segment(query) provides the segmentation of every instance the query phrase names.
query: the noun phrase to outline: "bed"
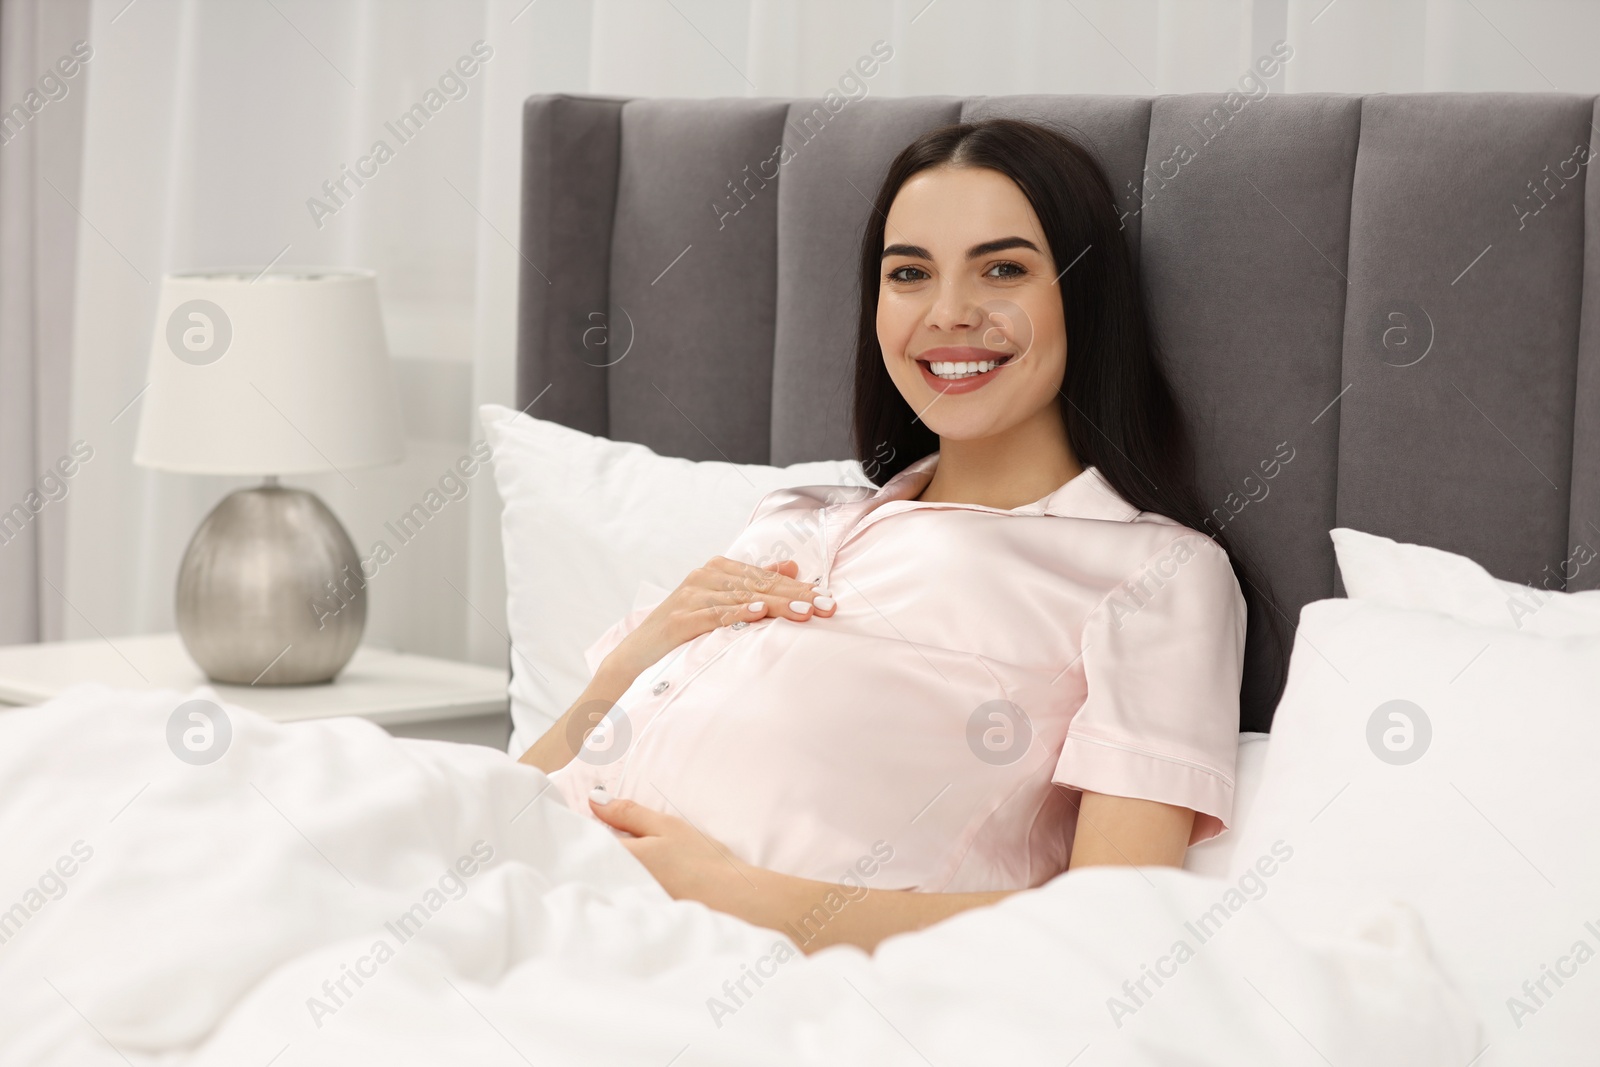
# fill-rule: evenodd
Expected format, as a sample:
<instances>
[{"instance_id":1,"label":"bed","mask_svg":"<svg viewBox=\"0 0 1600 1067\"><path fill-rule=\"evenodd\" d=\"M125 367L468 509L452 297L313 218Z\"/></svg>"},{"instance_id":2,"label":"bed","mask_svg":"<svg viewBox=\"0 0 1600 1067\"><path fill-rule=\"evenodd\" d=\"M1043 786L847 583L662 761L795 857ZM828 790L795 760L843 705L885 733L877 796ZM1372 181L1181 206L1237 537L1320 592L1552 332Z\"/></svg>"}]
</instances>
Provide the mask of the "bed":
<instances>
[{"instance_id":1,"label":"bed","mask_svg":"<svg viewBox=\"0 0 1600 1067\"><path fill-rule=\"evenodd\" d=\"M1271 707L1258 648L1248 652L1241 729L1273 738L1234 842L1203 869L1081 871L864 953L845 946L802 957L782 935L667 896L604 829L551 801L543 775L489 748L393 738L355 718L280 726L231 708L226 757L203 765L173 759L168 730L182 695L78 687L45 706L0 715L0 1063L523 1063L701 1064L1211 1063L1517 1064L1570 1061L1597 1042L1600 863L1585 825L1600 798L1587 770L1600 755L1593 666L1600 658L1600 566L1575 561L1600 538L1600 189L1586 162L1597 100L1556 94L1193 96L679 101L540 96L526 103L517 398L506 418L676 461L788 467L845 458L853 247L877 179L896 149L926 127L1000 113L1073 127L1093 142L1119 190L1180 397L1198 425L1202 489L1230 531L1261 561L1284 619L1299 625L1284 699ZM1432 710L1430 739L1397 753L1380 712L1397 699ZM1296 457L1267 483L1258 464L1285 441Z\"/></svg>"}]
</instances>

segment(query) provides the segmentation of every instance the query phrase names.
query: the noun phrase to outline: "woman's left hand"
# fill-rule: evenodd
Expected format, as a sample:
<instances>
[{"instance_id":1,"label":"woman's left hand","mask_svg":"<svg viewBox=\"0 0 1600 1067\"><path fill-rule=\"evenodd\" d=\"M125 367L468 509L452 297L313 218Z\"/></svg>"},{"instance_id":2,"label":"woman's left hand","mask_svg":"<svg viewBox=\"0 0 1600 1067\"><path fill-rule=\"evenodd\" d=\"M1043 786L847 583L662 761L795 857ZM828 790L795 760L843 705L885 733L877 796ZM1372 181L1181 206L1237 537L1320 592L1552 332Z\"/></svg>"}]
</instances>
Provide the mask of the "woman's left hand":
<instances>
[{"instance_id":1,"label":"woman's left hand","mask_svg":"<svg viewBox=\"0 0 1600 1067\"><path fill-rule=\"evenodd\" d=\"M1015 891L1005 890L959 893L865 890L859 881L852 886L810 880L746 864L687 821L621 798L598 804L591 793L590 809L601 822L630 835L618 838L674 899L697 901L709 907L792 937L801 929L807 932L795 943L807 954L838 943L852 944L871 952L886 936L923 928L968 908L993 904ZM848 909L835 901L848 901Z\"/></svg>"},{"instance_id":2,"label":"woman's left hand","mask_svg":"<svg viewBox=\"0 0 1600 1067\"><path fill-rule=\"evenodd\" d=\"M684 819L653 810L631 800L614 798L600 805L591 794L590 808L597 818L611 826L635 836L620 838L622 844L637 858L674 899L698 901L714 909L760 924L762 919L756 914L757 895L751 874L755 869L733 857L726 847L706 836Z\"/></svg>"}]
</instances>

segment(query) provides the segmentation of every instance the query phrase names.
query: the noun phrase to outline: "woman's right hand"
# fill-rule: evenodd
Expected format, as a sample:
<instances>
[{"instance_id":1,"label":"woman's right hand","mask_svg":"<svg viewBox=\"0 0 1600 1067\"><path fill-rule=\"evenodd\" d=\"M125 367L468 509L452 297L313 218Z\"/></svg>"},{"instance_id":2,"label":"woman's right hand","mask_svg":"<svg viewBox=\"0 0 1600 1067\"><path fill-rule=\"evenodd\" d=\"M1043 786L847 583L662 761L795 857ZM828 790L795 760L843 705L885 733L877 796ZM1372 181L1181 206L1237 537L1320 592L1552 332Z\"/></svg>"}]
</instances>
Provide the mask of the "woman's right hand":
<instances>
[{"instance_id":1,"label":"woman's right hand","mask_svg":"<svg viewBox=\"0 0 1600 1067\"><path fill-rule=\"evenodd\" d=\"M718 627L739 622L781 617L800 622L815 616L826 617L835 613L835 603L826 591L798 579L798 564L792 559L758 567L717 555L695 570L607 655L605 666L632 679L680 645Z\"/></svg>"}]
</instances>

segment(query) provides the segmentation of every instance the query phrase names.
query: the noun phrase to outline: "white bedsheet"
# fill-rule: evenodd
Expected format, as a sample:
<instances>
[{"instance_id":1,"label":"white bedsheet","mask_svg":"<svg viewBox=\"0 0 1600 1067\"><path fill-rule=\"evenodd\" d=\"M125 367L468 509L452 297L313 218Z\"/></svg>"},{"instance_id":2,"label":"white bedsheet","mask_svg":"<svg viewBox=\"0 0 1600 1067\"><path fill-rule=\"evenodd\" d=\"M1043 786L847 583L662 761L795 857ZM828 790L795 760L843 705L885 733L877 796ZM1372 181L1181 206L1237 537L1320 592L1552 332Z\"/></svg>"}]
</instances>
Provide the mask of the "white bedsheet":
<instances>
[{"instance_id":1,"label":"white bedsheet","mask_svg":"<svg viewBox=\"0 0 1600 1067\"><path fill-rule=\"evenodd\" d=\"M1477 1050L1475 1022L1431 961L1411 913L1392 906L1365 910L1364 932L1338 943L1307 943L1273 922L1270 876L1230 899L1232 884L1175 870L1100 869L1061 876L1045 887L883 944L873 957L848 946L800 957L781 936L689 902L673 902L604 828L557 805L542 774L488 748L396 739L354 718L280 726L231 706L232 744L217 763L192 767L167 748L167 718L182 700L213 694L131 693L84 685L43 707L0 712L0 909L13 909L9 939L0 945L0 1062L63 1064L624 1064L1078 1064L1466 1064ZM457 884L440 876L476 849L493 857ZM1203 940L1190 925L1219 903L1223 914ZM419 903L422 917L403 943L394 922ZM337 991L347 965L369 975ZM1180 963L1171 953L1181 940L1194 952Z\"/></svg>"}]
</instances>

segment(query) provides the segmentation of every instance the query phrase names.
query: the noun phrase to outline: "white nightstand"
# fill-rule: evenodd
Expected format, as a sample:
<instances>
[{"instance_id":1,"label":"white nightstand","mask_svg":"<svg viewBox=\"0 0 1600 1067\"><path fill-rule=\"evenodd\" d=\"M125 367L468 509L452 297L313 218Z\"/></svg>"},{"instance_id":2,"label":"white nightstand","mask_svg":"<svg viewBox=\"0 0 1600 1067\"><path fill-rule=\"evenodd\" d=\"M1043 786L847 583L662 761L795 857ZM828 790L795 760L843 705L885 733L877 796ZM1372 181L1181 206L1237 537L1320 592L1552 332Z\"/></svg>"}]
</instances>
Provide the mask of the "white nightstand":
<instances>
[{"instance_id":1,"label":"white nightstand","mask_svg":"<svg viewBox=\"0 0 1600 1067\"><path fill-rule=\"evenodd\" d=\"M30 705L44 702L74 684L91 681L119 688L189 690L200 685L211 684L221 699L282 722L350 715L365 717L396 735L482 744L505 750L510 732L506 670L362 647L333 683L307 686L241 686L210 683L185 651L176 633L0 647L0 705Z\"/></svg>"}]
</instances>

